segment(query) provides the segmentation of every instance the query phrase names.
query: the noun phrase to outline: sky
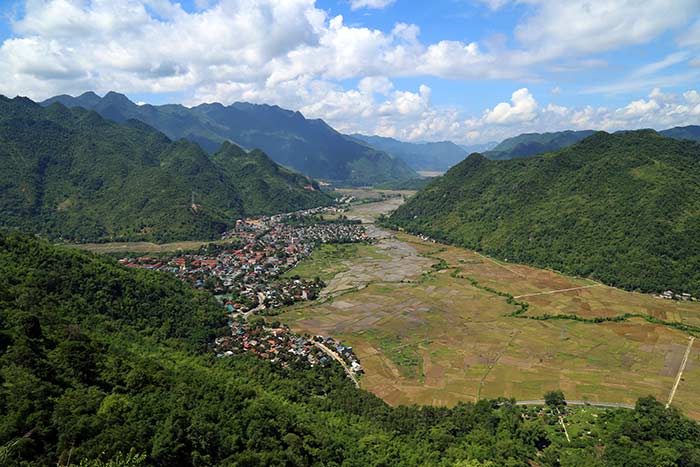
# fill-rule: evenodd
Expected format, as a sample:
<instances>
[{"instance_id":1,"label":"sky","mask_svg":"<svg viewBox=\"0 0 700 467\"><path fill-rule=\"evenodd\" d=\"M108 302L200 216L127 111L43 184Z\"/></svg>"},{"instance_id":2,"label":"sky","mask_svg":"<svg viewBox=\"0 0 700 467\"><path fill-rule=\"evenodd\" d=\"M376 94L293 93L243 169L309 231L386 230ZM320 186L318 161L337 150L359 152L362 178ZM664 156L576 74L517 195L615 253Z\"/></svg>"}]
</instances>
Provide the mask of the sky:
<instances>
[{"instance_id":1,"label":"sky","mask_svg":"<svg viewBox=\"0 0 700 467\"><path fill-rule=\"evenodd\" d=\"M59 94L78 95L89 90L102 94L112 90L126 94L134 101L156 104L179 103L190 106L205 102L231 103L238 101L273 104L301 112L308 118L321 118L340 131L382 135L410 141L452 140L464 144L498 141L520 133L584 129L615 130L700 124L700 0L180 0L0 0L0 93L11 97L21 95L38 101Z\"/></svg>"}]
</instances>

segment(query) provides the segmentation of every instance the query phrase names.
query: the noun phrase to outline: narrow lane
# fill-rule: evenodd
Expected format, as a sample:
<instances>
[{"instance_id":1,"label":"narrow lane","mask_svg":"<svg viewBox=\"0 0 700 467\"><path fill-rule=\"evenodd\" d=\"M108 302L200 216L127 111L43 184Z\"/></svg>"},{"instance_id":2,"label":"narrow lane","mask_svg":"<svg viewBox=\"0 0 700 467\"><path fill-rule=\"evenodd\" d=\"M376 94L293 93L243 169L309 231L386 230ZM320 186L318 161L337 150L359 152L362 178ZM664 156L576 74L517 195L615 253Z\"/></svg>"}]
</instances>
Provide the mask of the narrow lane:
<instances>
[{"instance_id":1,"label":"narrow lane","mask_svg":"<svg viewBox=\"0 0 700 467\"><path fill-rule=\"evenodd\" d=\"M687 363L695 338L696 337L690 337L689 342L687 347L674 384L665 407L668 409L672 402L679 384L681 380L683 372Z\"/></svg>"}]
</instances>

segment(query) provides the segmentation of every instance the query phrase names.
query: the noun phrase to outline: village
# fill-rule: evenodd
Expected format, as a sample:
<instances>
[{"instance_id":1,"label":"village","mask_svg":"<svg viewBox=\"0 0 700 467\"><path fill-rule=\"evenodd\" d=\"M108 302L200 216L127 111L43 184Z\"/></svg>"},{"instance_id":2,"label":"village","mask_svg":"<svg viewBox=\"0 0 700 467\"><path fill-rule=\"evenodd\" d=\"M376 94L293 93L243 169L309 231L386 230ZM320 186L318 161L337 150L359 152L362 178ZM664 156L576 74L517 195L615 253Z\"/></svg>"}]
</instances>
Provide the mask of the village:
<instances>
[{"instance_id":1,"label":"village","mask_svg":"<svg viewBox=\"0 0 700 467\"><path fill-rule=\"evenodd\" d=\"M318 336L311 338L294 333L285 325L277 323L267 326L261 321L247 321L241 316L235 316L230 323L231 334L217 338L214 343L217 357L228 357L247 352L283 366L288 366L293 362L302 362L312 366L328 366L333 359L341 361L349 376L354 377L364 372L359 360L354 353L351 347L344 345L330 337Z\"/></svg>"},{"instance_id":2,"label":"village","mask_svg":"<svg viewBox=\"0 0 700 467\"><path fill-rule=\"evenodd\" d=\"M128 267L143 268L170 273L200 289L208 290L219 300L230 316L230 335L219 337L215 342L215 352L222 357L248 352L263 358L286 365L293 359L304 361L312 366L330 364L329 348L335 359L341 359L349 375L362 374L362 367L351 349L328 337L317 337L313 339L295 334L286 326L266 326L264 322L251 316L273 314L275 309L301 301L315 299L325 285L319 278L305 279L287 273L305 258L309 257L317 246L326 243L356 243L369 241L365 229L360 223L343 219L324 220L322 215L342 212L342 208L324 207L277 215L237 220L233 229L221 234L223 243L206 245L196 252L185 252L155 258L146 256L122 258L118 261Z\"/></svg>"}]
</instances>

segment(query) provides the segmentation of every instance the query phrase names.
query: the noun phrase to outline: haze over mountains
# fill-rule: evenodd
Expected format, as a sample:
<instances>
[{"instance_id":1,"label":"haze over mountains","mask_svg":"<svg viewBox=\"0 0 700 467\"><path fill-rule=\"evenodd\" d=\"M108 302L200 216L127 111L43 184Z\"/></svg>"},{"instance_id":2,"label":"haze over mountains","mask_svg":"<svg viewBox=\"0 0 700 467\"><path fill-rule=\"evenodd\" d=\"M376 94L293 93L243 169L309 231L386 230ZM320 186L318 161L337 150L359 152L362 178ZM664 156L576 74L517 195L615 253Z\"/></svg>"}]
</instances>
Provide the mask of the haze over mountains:
<instances>
[{"instance_id":1,"label":"haze over mountains","mask_svg":"<svg viewBox=\"0 0 700 467\"><path fill-rule=\"evenodd\" d=\"M650 129L610 134L599 132L567 148L540 156L494 162L479 154L473 154L410 199L389 218L389 224L483 252L499 258L596 278L608 284L649 292L658 292L668 288L700 295L700 143L669 138Z\"/></svg>"},{"instance_id":2,"label":"haze over mountains","mask_svg":"<svg viewBox=\"0 0 700 467\"><path fill-rule=\"evenodd\" d=\"M469 153L462 147L450 141L415 143L404 142L392 138L377 136L371 136L359 134L353 134L349 136L363 141L375 148L384 151L397 157L403 160L413 169L419 171L445 171L465 158Z\"/></svg>"},{"instance_id":3,"label":"haze over mountains","mask_svg":"<svg viewBox=\"0 0 700 467\"><path fill-rule=\"evenodd\" d=\"M301 113L283 109L277 106L261 105L238 102L228 106L220 104L203 104L190 108L176 104L155 106L146 104L139 106L120 93L109 92L102 98L90 91L77 97L62 95L45 100L42 105L59 102L68 107L81 107L98 112L103 117L121 122L131 119L137 119L154 127L173 139L185 138L200 145L206 151L212 153L225 141L231 141L249 150L258 148L265 152L276 162L312 177L349 184L365 185L417 177L416 173L401 160L348 138L333 129L320 119L315 120L305 119Z\"/></svg>"},{"instance_id":4,"label":"haze over mountains","mask_svg":"<svg viewBox=\"0 0 700 467\"><path fill-rule=\"evenodd\" d=\"M8 99L0 96L0 162L2 169L0 180L0 225L55 238L74 240L153 240L158 241L216 237L235 219L245 215L284 212L331 203L332 198L320 190L316 182L277 165L259 150L248 153L227 142L211 157L196 144L185 140L174 141L138 120L128 120L121 125L82 108L69 109L58 103L43 107L25 98Z\"/></svg>"}]
</instances>

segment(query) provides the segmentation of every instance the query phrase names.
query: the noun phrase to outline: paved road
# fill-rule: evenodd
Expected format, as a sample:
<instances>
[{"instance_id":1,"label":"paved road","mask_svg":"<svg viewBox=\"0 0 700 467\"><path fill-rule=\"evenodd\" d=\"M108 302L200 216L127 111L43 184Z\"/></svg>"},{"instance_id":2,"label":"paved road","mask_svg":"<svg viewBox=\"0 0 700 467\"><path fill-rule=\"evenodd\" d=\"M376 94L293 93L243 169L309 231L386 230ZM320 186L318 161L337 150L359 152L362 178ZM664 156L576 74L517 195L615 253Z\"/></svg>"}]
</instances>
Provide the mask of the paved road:
<instances>
[{"instance_id":1,"label":"paved road","mask_svg":"<svg viewBox=\"0 0 700 467\"><path fill-rule=\"evenodd\" d=\"M589 406L611 408L620 408L633 409L636 407L633 405L623 403L603 402L591 402L579 400L567 400L566 403L567 405L578 406ZM525 400L523 401L516 401L514 405L522 405L526 406L531 405L545 405L545 400Z\"/></svg>"},{"instance_id":2,"label":"paved road","mask_svg":"<svg viewBox=\"0 0 700 467\"><path fill-rule=\"evenodd\" d=\"M332 358L333 358L341 364L344 369L346 373L351 379L354 383L357 388L360 388L359 383L356 378L354 374L350 369L342 358L333 351L323 344L319 342L314 342L315 346L316 346Z\"/></svg>"},{"instance_id":3,"label":"paved road","mask_svg":"<svg viewBox=\"0 0 700 467\"><path fill-rule=\"evenodd\" d=\"M677 389L682 377L682 374L684 370L691 350L695 339L692 335L689 339L689 343L687 347L681 364L679 368L677 376L672 389L670 393L669 398L665 407L668 408L671 404L674 397Z\"/></svg>"}]
</instances>

